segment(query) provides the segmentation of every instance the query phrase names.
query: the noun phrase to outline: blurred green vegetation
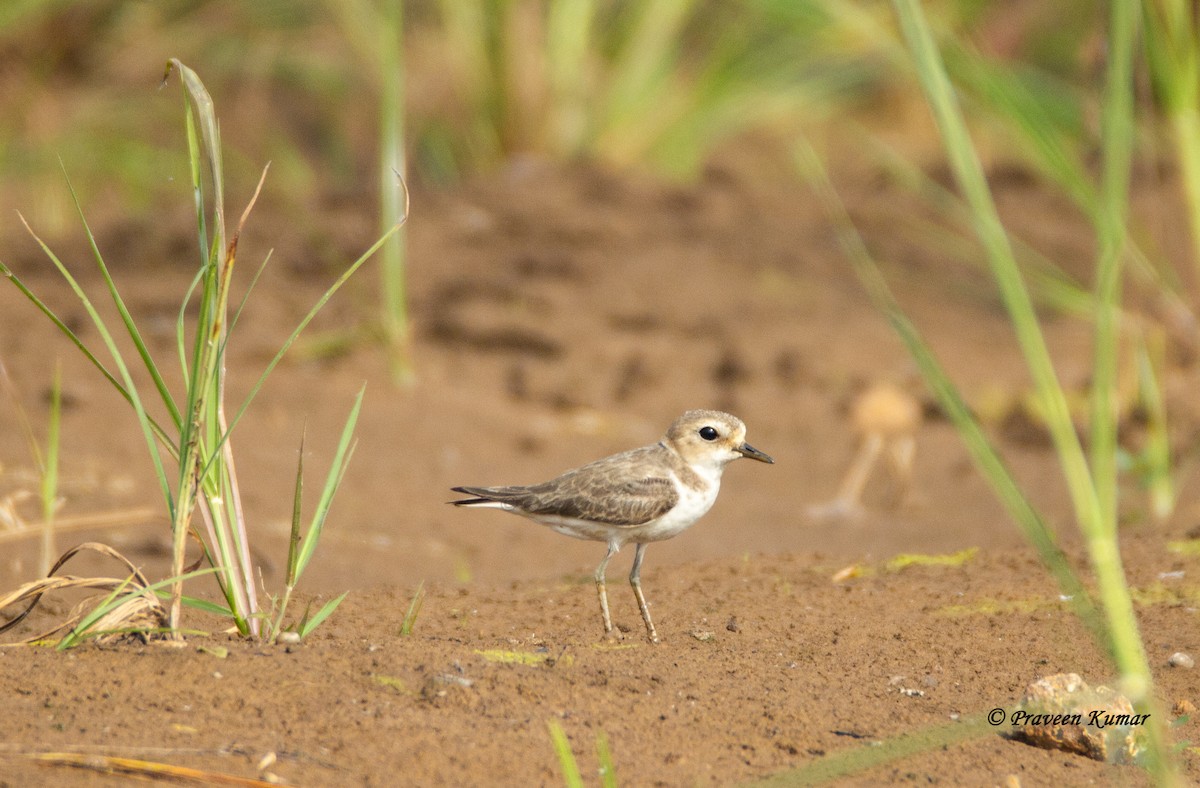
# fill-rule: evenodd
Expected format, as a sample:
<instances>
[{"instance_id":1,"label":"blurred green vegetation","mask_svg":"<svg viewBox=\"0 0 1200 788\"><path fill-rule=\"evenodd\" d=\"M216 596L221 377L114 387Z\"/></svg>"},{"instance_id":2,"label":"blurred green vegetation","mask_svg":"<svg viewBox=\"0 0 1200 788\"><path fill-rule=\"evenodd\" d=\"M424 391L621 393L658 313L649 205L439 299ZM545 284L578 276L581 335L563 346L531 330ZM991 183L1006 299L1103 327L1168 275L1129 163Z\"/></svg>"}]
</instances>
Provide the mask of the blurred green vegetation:
<instances>
[{"instance_id":1,"label":"blurred green vegetation","mask_svg":"<svg viewBox=\"0 0 1200 788\"><path fill-rule=\"evenodd\" d=\"M929 127L910 112L919 95L890 6L886 3L822 0L416 0L404 4L405 130L411 177L443 183L525 155L565 159L585 157L685 178L695 176L718 147L741 134L787 141L797 129L823 128L844 147L856 146L830 123L854 116L889 139L926 147ZM386 13L381 0L263 0L253 3L171 0L150 3L127 0L10 0L0 12L0 92L6 111L0 119L0 179L23 186L23 208L40 208L51 222L69 218L59 181L57 158L83 189L105 189L129 212L147 209L184 174L172 145L178 133L173 102L151 98L167 57L179 57L202 68L226 111L227 139L240 141L231 153L230 176L251 184L263 161L273 160L271 188L295 198L320 192L335 196L373 191L387 76L376 37ZM973 0L926 3L956 79L968 95L987 149L1027 160L1071 183L1070 152L1093 144L1087 96L1102 54L1103 20L1094 5L1086 2L991 4Z\"/></svg>"}]
</instances>

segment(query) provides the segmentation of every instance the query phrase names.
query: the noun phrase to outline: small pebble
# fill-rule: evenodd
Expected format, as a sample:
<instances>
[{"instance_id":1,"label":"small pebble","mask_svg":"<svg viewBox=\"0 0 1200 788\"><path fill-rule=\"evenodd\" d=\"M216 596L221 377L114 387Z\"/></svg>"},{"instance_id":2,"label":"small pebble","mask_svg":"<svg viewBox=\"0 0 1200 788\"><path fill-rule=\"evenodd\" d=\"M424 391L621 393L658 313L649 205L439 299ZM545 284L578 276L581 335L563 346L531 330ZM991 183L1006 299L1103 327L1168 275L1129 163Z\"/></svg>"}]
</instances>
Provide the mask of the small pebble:
<instances>
[{"instance_id":1,"label":"small pebble","mask_svg":"<svg viewBox=\"0 0 1200 788\"><path fill-rule=\"evenodd\" d=\"M1182 652L1176 652L1169 657L1168 662L1169 666L1190 669L1196 665L1193 657L1186 653Z\"/></svg>"},{"instance_id":2,"label":"small pebble","mask_svg":"<svg viewBox=\"0 0 1200 788\"><path fill-rule=\"evenodd\" d=\"M295 632L287 631L279 634L278 639L279 642L285 644L294 644L299 643L301 639L299 634Z\"/></svg>"}]
</instances>

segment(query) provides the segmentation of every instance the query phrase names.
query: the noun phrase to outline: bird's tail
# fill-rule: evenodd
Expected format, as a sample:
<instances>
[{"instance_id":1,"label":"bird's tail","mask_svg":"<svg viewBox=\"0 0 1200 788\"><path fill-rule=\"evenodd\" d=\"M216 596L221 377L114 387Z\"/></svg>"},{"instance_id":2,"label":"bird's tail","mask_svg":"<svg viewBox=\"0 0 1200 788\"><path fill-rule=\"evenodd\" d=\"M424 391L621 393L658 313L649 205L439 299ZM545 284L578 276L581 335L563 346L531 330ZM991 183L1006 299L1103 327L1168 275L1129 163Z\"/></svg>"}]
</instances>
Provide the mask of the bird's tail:
<instances>
[{"instance_id":1,"label":"bird's tail","mask_svg":"<svg viewBox=\"0 0 1200 788\"><path fill-rule=\"evenodd\" d=\"M460 486L452 488L452 491L469 495L474 497L459 500L449 501L448 503L458 506L495 506L501 502L494 495L494 491L490 488Z\"/></svg>"}]
</instances>

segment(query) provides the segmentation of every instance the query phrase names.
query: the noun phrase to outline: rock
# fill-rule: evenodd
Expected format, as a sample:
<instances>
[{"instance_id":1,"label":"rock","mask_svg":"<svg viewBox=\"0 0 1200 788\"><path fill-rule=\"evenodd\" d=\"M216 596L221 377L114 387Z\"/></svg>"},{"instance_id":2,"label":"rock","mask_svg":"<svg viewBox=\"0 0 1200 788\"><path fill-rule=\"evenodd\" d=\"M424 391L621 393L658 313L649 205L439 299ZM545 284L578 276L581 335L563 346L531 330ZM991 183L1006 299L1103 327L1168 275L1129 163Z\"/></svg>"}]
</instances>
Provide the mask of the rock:
<instances>
[{"instance_id":1,"label":"rock","mask_svg":"<svg viewBox=\"0 0 1200 788\"><path fill-rule=\"evenodd\" d=\"M1142 728L1149 714L1136 714L1129 699L1112 689L1102 686L1091 688L1077 673L1051 675L1038 680L1029 685L1018 709L1009 716L1015 730L1012 737L1035 746L1080 754L1095 760L1122 764L1135 763L1145 750L1142 741Z\"/></svg>"},{"instance_id":2,"label":"rock","mask_svg":"<svg viewBox=\"0 0 1200 788\"><path fill-rule=\"evenodd\" d=\"M1195 664L1194 658L1188 654L1183 652L1175 652L1168 658L1168 664L1173 667L1189 669L1193 668Z\"/></svg>"}]
</instances>

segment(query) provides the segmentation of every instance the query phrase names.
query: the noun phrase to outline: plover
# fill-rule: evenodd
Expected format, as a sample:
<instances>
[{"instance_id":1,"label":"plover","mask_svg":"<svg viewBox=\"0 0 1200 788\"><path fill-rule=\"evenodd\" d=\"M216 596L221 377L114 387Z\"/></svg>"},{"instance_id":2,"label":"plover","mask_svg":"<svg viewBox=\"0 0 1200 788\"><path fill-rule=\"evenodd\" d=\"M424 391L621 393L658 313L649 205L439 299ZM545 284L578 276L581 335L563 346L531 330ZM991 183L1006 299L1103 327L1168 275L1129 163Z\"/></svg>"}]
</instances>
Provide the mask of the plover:
<instances>
[{"instance_id":1,"label":"plover","mask_svg":"<svg viewBox=\"0 0 1200 788\"><path fill-rule=\"evenodd\" d=\"M626 542L637 544L629 579L651 642L659 641L640 583L640 570L647 543L675 537L709 511L718 494L722 472L731 461L743 457L773 464L773 458L745 443L746 427L740 419L727 413L710 410L689 410L678 418L658 443L613 455L566 472L550 481L530 486L456 487L452 490L474 497L450 502L458 506L499 509L521 515L572 537L606 542L607 552L594 574L606 634L613 630L606 593L605 572L610 560Z\"/></svg>"}]
</instances>

